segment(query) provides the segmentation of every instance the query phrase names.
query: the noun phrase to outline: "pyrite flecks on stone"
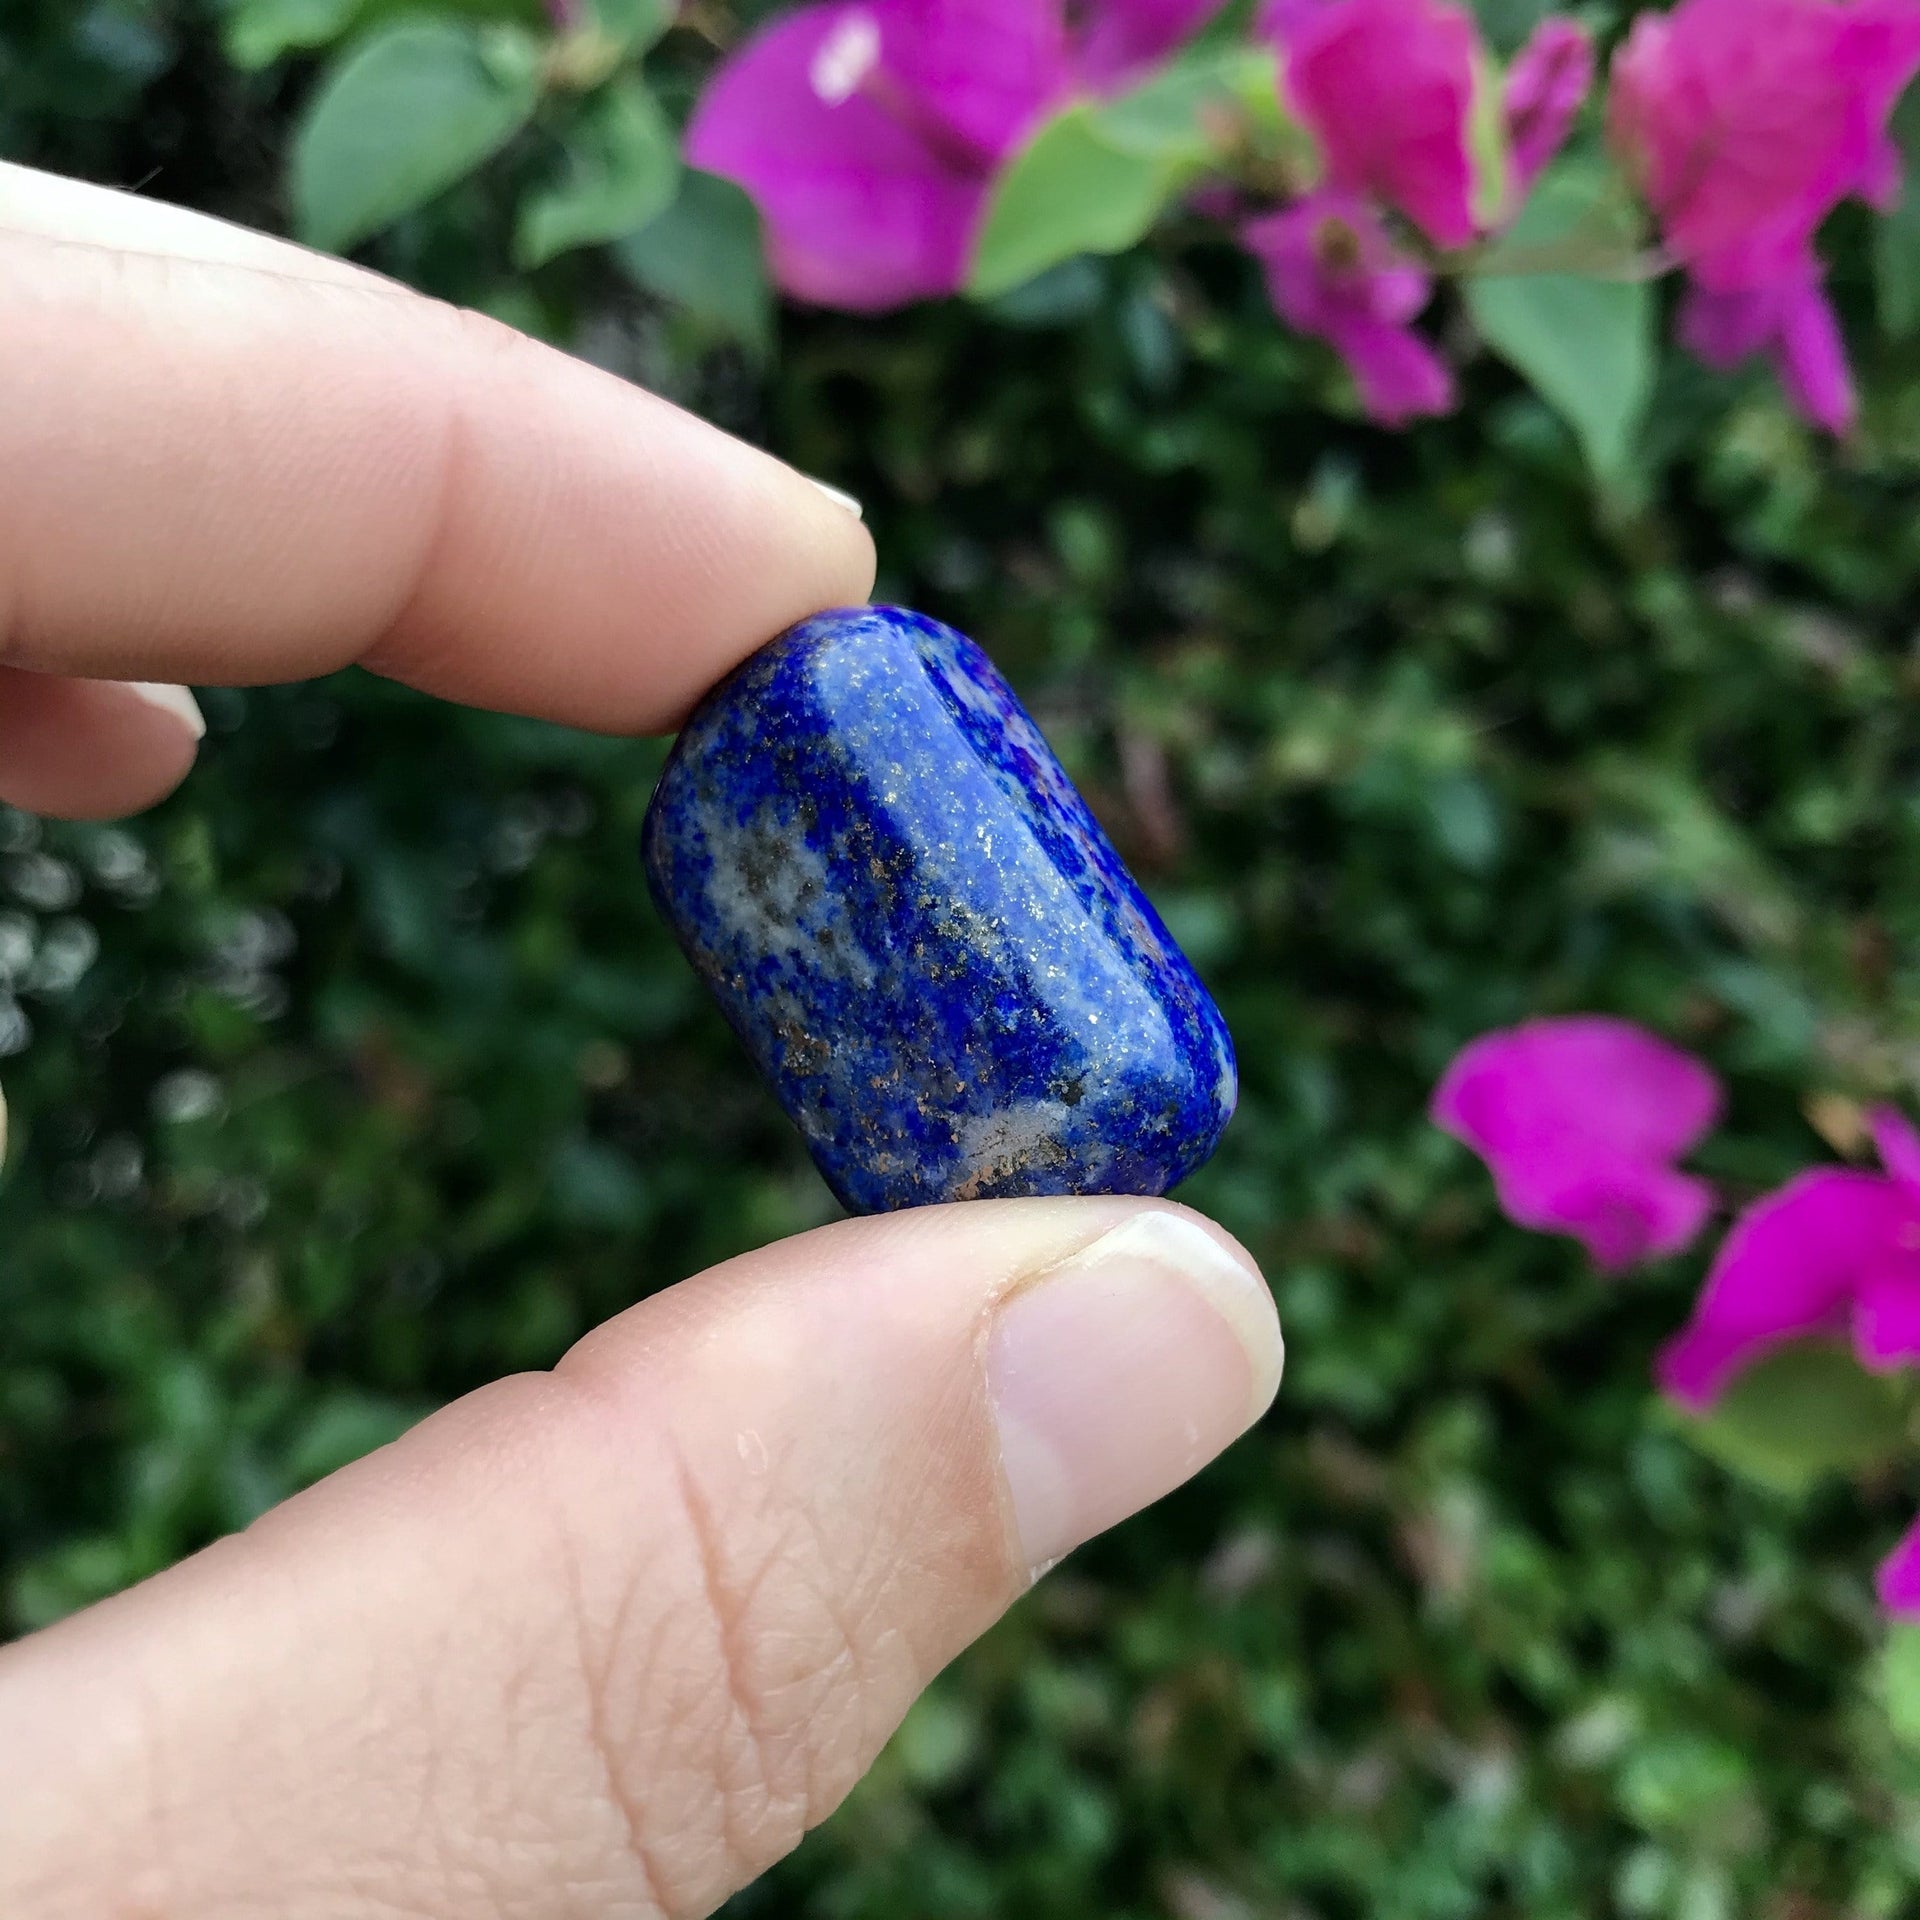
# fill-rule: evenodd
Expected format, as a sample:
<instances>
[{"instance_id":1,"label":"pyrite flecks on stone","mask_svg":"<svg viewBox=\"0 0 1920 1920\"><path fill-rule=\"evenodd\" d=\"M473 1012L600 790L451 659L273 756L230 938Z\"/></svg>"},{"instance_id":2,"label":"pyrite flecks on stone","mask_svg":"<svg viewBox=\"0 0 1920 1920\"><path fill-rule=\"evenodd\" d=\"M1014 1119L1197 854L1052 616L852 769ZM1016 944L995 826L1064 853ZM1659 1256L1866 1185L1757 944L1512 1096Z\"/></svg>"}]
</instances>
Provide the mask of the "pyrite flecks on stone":
<instances>
[{"instance_id":1,"label":"pyrite flecks on stone","mask_svg":"<svg viewBox=\"0 0 1920 1920\"><path fill-rule=\"evenodd\" d=\"M805 620L748 660L696 709L673 748L642 831L649 882L680 943L803 1134L836 1196L857 1213L973 1197L1165 1190L1209 1156L1234 1108L1237 1084L1231 1042L1217 1009L1005 681L971 640L912 611L862 607Z\"/></svg>"}]
</instances>

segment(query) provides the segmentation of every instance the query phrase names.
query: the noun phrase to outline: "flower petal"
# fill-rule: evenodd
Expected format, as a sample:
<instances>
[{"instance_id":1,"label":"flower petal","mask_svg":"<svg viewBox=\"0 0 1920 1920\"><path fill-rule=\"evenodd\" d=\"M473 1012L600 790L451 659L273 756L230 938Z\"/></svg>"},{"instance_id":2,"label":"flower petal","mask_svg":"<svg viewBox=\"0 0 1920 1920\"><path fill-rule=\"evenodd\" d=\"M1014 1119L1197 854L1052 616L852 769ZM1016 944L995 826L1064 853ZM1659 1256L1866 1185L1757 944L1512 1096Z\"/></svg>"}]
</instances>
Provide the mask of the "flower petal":
<instances>
[{"instance_id":1,"label":"flower petal","mask_svg":"<svg viewBox=\"0 0 1920 1920\"><path fill-rule=\"evenodd\" d=\"M1675 328L1683 345L1705 364L1722 371L1731 370L1746 358L1769 347L1779 328L1781 300L1778 286L1715 293L1691 282L1682 297Z\"/></svg>"},{"instance_id":2,"label":"flower petal","mask_svg":"<svg viewBox=\"0 0 1920 1920\"><path fill-rule=\"evenodd\" d=\"M1504 99L1514 210L1564 143L1592 83L1594 59L1590 34L1577 23L1555 15L1543 20L1515 58L1507 76Z\"/></svg>"},{"instance_id":3,"label":"flower petal","mask_svg":"<svg viewBox=\"0 0 1920 1920\"><path fill-rule=\"evenodd\" d=\"M1451 372L1432 347L1406 324L1424 308L1432 286L1427 276L1395 250L1376 213L1356 193L1325 188L1244 227L1241 239L1262 263L1275 309L1295 329L1327 340L1349 365L1368 412L1384 425L1398 426L1417 416L1449 411L1455 398Z\"/></svg>"},{"instance_id":4,"label":"flower petal","mask_svg":"<svg viewBox=\"0 0 1920 1920\"><path fill-rule=\"evenodd\" d=\"M890 0L883 64L887 74L938 124L989 168L1007 155L1051 104L1069 91L1072 81L1064 11L1058 0Z\"/></svg>"},{"instance_id":5,"label":"flower petal","mask_svg":"<svg viewBox=\"0 0 1920 1920\"><path fill-rule=\"evenodd\" d=\"M1852 426L1857 410L1857 402L1836 314L1818 281L1793 288L1786 302L1774 355L1775 370L1790 400L1803 415L1835 436L1844 435Z\"/></svg>"},{"instance_id":6,"label":"flower petal","mask_svg":"<svg viewBox=\"0 0 1920 1920\"><path fill-rule=\"evenodd\" d=\"M1868 1111L1867 1124L1883 1166L1893 1178L1920 1194L1920 1134L1899 1109L1880 1103Z\"/></svg>"},{"instance_id":7,"label":"flower petal","mask_svg":"<svg viewBox=\"0 0 1920 1920\"><path fill-rule=\"evenodd\" d=\"M1503 1210L1517 1223L1539 1231L1564 1233L1580 1241L1602 1273L1618 1273L1644 1260L1676 1253L1691 1243L1712 1213L1715 1195L1708 1182L1666 1167L1584 1145L1577 1150L1510 1154L1495 1162L1496 1188Z\"/></svg>"},{"instance_id":8,"label":"flower petal","mask_svg":"<svg viewBox=\"0 0 1920 1920\"><path fill-rule=\"evenodd\" d=\"M1920 1207L1895 1232L1903 1243L1861 1279L1853 1319L1855 1348L1863 1364L1876 1371L1887 1371L1920 1361Z\"/></svg>"},{"instance_id":9,"label":"flower petal","mask_svg":"<svg viewBox=\"0 0 1920 1920\"><path fill-rule=\"evenodd\" d=\"M1853 190L1882 213L1893 212L1900 201L1904 177L1904 158L1898 145L1890 136L1882 135L1870 143Z\"/></svg>"},{"instance_id":10,"label":"flower petal","mask_svg":"<svg viewBox=\"0 0 1920 1920\"><path fill-rule=\"evenodd\" d=\"M1220 8L1222 0L1100 0L1082 12L1073 59L1078 76L1089 89L1102 93L1121 87L1192 37Z\"/></svg>"},{"instance_id":11,"label":"flower petal","mask_svg":"<svg viewBox=\"0 0 1920 1920\"><path fill-rule=\"evenodd\" d=\"M1451 370L1430 343L1407 326L1367 314L1338 321L1326 336L1352 373L1363 405L1371 418L1384 427L1403 427L1416 418L1445 415L1454 408L1456 396Z\"/></svg>"},{"instance_id":12,"label":"flower petal","mask_svg":"<svg viewBox=\"0 0 1920 1920\"><path fill-rule=\"evenodd\" d=\"M1920 1617L1920 1520L1916 1520L1889 1556L1881 1564L1876 1575L1876 1589L1881 1605L1891 1614L1906 1617Z\"/></svg>"},{"instance_id":13,"label":"flower petal","mask_svg":"<svg viewBox=\"0 0 1920 1920\"><path fill-rule=\"evenodd\" d=\"M1483 1036L1466 1047L1449 1067L1433 1097L1434 1121L1484 1154L1584 1139L1640 1160L1672 1160L1689 1150L1711 1129L1721 1110L1721 1090L1716 1076L1700 1061L1631 1022L1607 1016L1547 1017Z\"/></svg>"},{"instance_id":14,"label":"flower petal","mask_svg":"<svg viewBox=\"0 0 1920 1920\"><path fill-rule=\"evenodd\" d=\"M1791 402L1807 417L1836 436L1849 430L1856 411L1855 395L1836 318L1822 286L1820 264L1808 253L1781 280L1730 291L1716 291L1694 282L1682 299L1677 329L1682 343L1706 364L1726 371L1757 351L1767 354Z\"/></svg>"},{"instance_id":15,"label":"flower petal","mask_svg":"<svg viewBox=\"0 0 1920 1920\"><path fill-rule=\"evenodd\" d=\"M1240 239L1265 269L1270 294L1281 317L1298 330L1324 337L1334 315L1344 312L1379 312L1401 321L1418 312L1430 294L1429 278L1395 249L1378 214L1358 192L1326 187L1299 199L1283 209L1245 224Z\"/></svg>"},{"instance_id":16,"label":"flower petal","mask_svg":"<svg viewBox=\"0 0 1920 1920\"><path fill-rule=\"evenodd\" d=\"M884 59L890 32L898 33L895 9L855 3L807 7L779 19L747 42L722 68L701 100L687 132L687 155L691 164L735 180L756 202L767 224L771 270L779 284L796 298L856 310L878 310L953 291L963 282L972 235L985 202L985 181L961 169L910 125L828 70L836 57L877 31Z\"/></svg>"},{"instance_id":17,"label":"flower petal","mask_svg":"<svg viewBox=\"0 0 1920 1920\"><path fill-rule=\"evenodd\" d=\"M1807 1334L1844 1332L1859 1286L1880 1260L1907 1213L1907 1201L1894 1183L1880 1176L1847 1170L1819 1169L1798 1176L1744 1213L1724 1240L1687 1328L1662 1352L1656 1370L1663 1389L1694 1410L1707 1406L1740 1369L1781 1342Z\"/></svg>"},{"instance_id":18,"label":"flower petal","mask_svg":"<svg viewBox=\"0 0 1920 1920\"><path fill-rule=\"evenodd\" d=\"M1469 126L1474 94L1477 35L1469 14L1443 0L1328 0L1316 5L1289 0L1266 15L1286 52L1286 89L1295 110L1318 137L1332 185L1371 195L1399 209L1439 247L1462 247L1476 236Z\"/></svg>"},{"instance_id":19,"label":"flower petal","mask_svg":"<svg viewBox=\"0 0 1920 1920\"><path fill-rule=\"evenodd\" d=\"M1700 1140L1719 1114L1719 1081L1702 1063L1631 1023L1602 1015L1542 1019L1483 1036L1458 1054L1435 1091L1430 1111L1434 1122L1479 1152L1492 1169L1503 1209L1520 1225L1574 1235L1605 1272L1678 1251L1697 1235L1712 1210L1713 1192L1702 1180L1676 1172L1670 1164Z\"/></svg>"},{"instance_id":20,"label":"flower petal","mask_svg":"<svg viewBox=\"0 0 1920 1920\"><path fill-rule=\"evenodd\" d=\"M1682 0L1668 15L1640 14L1614 62L1608 123L1657 214L1667 245L1713 291L1732 291L1782 281L1808 251L1816 228L1843 196L1885 187L1885 122L1902 88L1920 66L1920 7L1915 0Z\"/></svg>"}]
</instances>

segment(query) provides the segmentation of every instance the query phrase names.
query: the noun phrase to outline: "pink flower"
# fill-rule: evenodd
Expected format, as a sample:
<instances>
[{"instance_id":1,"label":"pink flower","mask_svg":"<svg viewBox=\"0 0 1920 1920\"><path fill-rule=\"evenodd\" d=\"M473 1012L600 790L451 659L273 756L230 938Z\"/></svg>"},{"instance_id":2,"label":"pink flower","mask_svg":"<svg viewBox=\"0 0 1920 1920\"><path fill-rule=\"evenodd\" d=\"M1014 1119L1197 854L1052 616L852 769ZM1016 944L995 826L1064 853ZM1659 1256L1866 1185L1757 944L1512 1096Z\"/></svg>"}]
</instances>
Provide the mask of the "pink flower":
<instances>
[{"instance_id":1,"label":"pink flower","mask_svg":"<svg viewBox=\"0 0 1920 1920\"><path fill-rule=\"evenodd\" d=\"M1824 292L1820 264L1809 255L1799 274L1751 290L1717 293L1696 282L1682 300L1677 326L1680 339L1704 364L1726 370L1757 353L1766 355L1793 404L1807 417L1835 435L1845 434L1856 414L1856 399L1836 316Z\"/></svg>"},{"instance_id":2,"label":"pink flower","mask_svg":"<svg viewBox=\"0 0 1920 1920\"><path fill-rule=\"evenodd\" d=\"M1330 185L1365 194L1402 212L1438 247L1462 247L1478 236L1472 127L1482 53L1470 14L1441 0L1269 0L1259 28L1278 42L1286 58L1284 87L1293 110L1313 133L1323 153ZM1565 139L1592 78L1592 50L1586 31L1557 17L1543 22L1513 63L1503 104L1513 163L1508 216Z\"/></svg>"},{"instance_id":3,"label":"pink flower","mask_svg":"<svg viewBox=\"0 0 1920 1920\"><path fill-rule=\"evenodd\" d=\"M1888 1612L1905 1617L1920 1616L1920 1521L1916 1521L1878 1570L1876 1585L1879 1599Z\"/></svg>"},{"instance_id":4,"label":"pink flower","mask_svg":"<svg viewBox=\"0 0 1920 1920\"><path fill-rule=\"evenodd\" d=\"M1594 66L1592 42L1586 30L1573 21L1551 16L1543 20L1515 58L1507 76L1503 104L1510 165L1509 212L1517 211L1529 190L1564 143L1591 86Z\"/></svg>"},{"instance_id":5,"label":"pink flower","mask_svg":"<svg viewBox=\"0 0 1920 1920\"><path fill-rule=\"evenodd\" d=\"M1640 180L1668 248L1688 269L1693 285L1681 314L1681 338L1705 362L1725 368L1759 351L1767 354L1794 405L1836 434L1851 425L1855 401L1838 327L1824 293L1812 241L1825 217L1849 194L1887 205L1898 192L1900 162L1885 129L1895 101L1920 66L1920 0L1684 0L1668 14L1642 13L1614 61L1609 114L1611 136Z\"/></svg>"},{"instance_id":6,"label":"pink flower","mask_svg":"<svg viewBox=\"0 0 1920 1920\"><path fill-rule=\"evenodd\" d=\"M1349 365L1369 413L1388 426L1447 411L1453 403L1453 384L1445 364L1408 324L1424 307L1431 291L1428 276L1395 251L1376 214L1357 194L1327 188L1246 225L1242 240L1262 263L1275 309L1295 329L1327 340Z\"/></svg>"},{"instance_id":7,"label":"pink flower","mask_svg":"<svg viewBox=\"0 0 1920 1920\"><path fill-rule=\"evenodd\" d=\"M1281 0L1264 15L1262 26L1276 34L1286 59L1284 86L1293 110L1317 138L1332 186L1365 195L1401 211L1439 247L1463 247L1475 238L1473 171L1468 134L1474 96L1477 34L1469 13L1442 0Z\"/></svg>"},{"instance_id":8,"label":"pink flower","mask_svg":"<svg viewBox=\"0 0 1920 1920\"><path fill-rule=\"evenodd\" d=\"M1880 1107L1870 1118L1885 1174L1826 1167L1801 1174L1745 1212L1722 1244L1688 1326L1661 1354L1656 1371L1663 1389L1690 1409L1704 1410L1742 1368L1780 1344L1808 1336L1851 1336L1859 1358L1871 1369L1888 1370L1920 1360L1920 1135L1895 1110Z\"/></svg>"},{"instance_id":9,"label":"pink flower","mask_svg":"<svg viewBox=\"0 0 1920 1920\"><path fill-rule=\"evenodd\" d=\"M1602 1270L1618 1271L1646 1257L1676 1253L1696 1236L1712 1208L1712 1191L1703 1180L1677 1172L1672 1164L1697 1144L1719 1117L1719 1081L1701 1062L1626 1021L1597 1015L1543 1019L1481 1037L1454 1059L1433 1098L1432 1118L1488 1161L1504 1211L1522 1226L1570 1234L1581 1241Z\"/></svg>"},{"instance_id":10,"label":"pink flower","mask_svg":"<svg viewBox=\"0 0 1920 1920\"><path fill-rule=\"evenodd\" d=\"M1470 15L1445 0L1268 0L1258 25L1285 55L1284 89L1291 107L1316 138L1327 174L1325 187L1243 229L1243 240L1262 262L1276 309L1293 327L1328 340L1349 364L1372 417L1390 427L1452 408L1455 388L1444 362L1408 324L1426 305L1432 284L1417 262L1396 251L1377 210L1391 206L1441 248L1464 247L1479 236L1473 125L1484 59ZM1545 21L1513 65L1503 104L1513 162L1496 201L1502 221L1512 218L1539 173L1564 141L1591 79L1591 45L1583 29L1558 19Z\"/></svg>"},{"instance_id":11,"label":"pink flower","mask_svg":"<svg viewBox=\"0 0 1920 1920\"><path fill-rule=\"evenodd\" d=\"M1221 0L1089 0L1089 4L1067 9L1074 24L1074 55L1077 78L1086 91L1107 94L1132 82L1193 35L1220 8Z\"/></svg>"},{"instance_id":12,"label":"pink flower","mask_svg":"<svg viewBox=\"0 0 1920 1920\"><path fill-rule=\"evenodd\" d=\"M1898 188L1898 161L1885 130L1893 105L1920 65L1920 0L1681 0L1671 13L1641 12L1613 64L1609 129L1644 188L1669 248L1709 292L1743 291L1799 276L1820 222L1850 193L1884 203Z\"/></svg>"},{"instance_id":13,"label":"pink flower","mask_svg":"<svg viewBox=\"0 0 1920 1920\"><path fill-rule=\"evenodd\" d=\"M714 77L687 130L691 163L735 180L754 198L767 224L771 269L780 286L798 298L854 310L878 310L955 291L964 281L974 237L995 171L1049 110L1077 91L1104 92L1125 84L1199 25L1218 0L1101 0L1082 29L1069 31L1063 0L830 0L781 17L748 41Z\"/></svg>"}]
</instances>

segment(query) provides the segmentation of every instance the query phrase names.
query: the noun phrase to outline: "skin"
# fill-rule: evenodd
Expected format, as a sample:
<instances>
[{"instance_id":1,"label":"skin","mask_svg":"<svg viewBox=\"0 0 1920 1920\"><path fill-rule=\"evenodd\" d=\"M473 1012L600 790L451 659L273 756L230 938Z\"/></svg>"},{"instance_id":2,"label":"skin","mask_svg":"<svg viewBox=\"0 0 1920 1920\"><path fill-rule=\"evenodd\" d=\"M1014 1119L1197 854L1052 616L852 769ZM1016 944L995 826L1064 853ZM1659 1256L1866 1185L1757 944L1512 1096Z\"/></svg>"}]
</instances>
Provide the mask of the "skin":
<instances>
[{"instance_id":1,"label":"skin","mask_svg":"<svg viewBox=\"0 0 1920 1920\"><path fill-rule=\"evenodd\" d=\"M1278 1382L1278 1332L1264 1284L1227 1236L1166 1203L1110 1199L943 1207L837 1225L731 1262L628 1310L545 1372L496 1382L174 1570L0 1653L0 1911L13 1920L362 1920L702 1915L782 1855L845 1795L929 1677L1000 1614L1056 1555L1179 1482L1261 1413ZM187 776L199 744L183 683L256 684L360 665L440 697L621 733L669 728L708 684L793 619L867 595L874 555L859 521L800 475L612 377L342 264L182 212L0 165L0 799L34 811L103 818L151 804Z\"/></svg>"}]
</instances>

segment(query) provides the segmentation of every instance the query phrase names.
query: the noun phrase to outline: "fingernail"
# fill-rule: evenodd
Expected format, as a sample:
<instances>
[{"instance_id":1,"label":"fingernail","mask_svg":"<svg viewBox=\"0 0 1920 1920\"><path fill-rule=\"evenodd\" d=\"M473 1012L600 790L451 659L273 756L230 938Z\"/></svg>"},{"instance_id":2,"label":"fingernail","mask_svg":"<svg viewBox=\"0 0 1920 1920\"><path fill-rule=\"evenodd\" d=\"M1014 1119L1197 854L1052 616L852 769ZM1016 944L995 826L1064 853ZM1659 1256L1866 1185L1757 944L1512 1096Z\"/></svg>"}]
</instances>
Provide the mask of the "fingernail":
<instances>
[{"instance_id":1,"label":"fingernail","mask_svg":"<svg viewBox=\"0 0 1920 1920\"><path fill-rule=\"evenodd\" d=\"M859 499L829 484L810 475L803 475L818 491L858 519L864 519L864 509Z\"/></svg>"},{"instance_id":2,"label":"fingernail","mask_svg":"<svg viewBox=\"0 0 1920 1920\"><path fill-rule=\"evenodd\" d=\"M1019 1539L1035 1578L1069 1550L1180 1485L1255 1421L1273 1400L1282 1370L1283 1344L1272 1297L1263 1280L1197 1224L1175 1212L1137 1214L1067 1261L1016 1289L998 1310L988 1338L988 1382Z\"/></svg>"},{"instance_id":3,"label":"fingernail","mask_svg":"<svg viewBox=\"0 0 1920 1920\"><path fill-rule=\"evenodd\" d=\"M184 723L196 740L204 738L207 729L204 717L192 693L185 687L171 684L129 682L124 684L128 690L149 705Z\"/></svg>"}]
</instances>

